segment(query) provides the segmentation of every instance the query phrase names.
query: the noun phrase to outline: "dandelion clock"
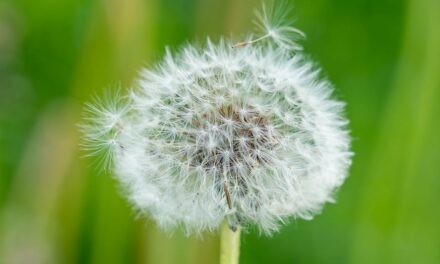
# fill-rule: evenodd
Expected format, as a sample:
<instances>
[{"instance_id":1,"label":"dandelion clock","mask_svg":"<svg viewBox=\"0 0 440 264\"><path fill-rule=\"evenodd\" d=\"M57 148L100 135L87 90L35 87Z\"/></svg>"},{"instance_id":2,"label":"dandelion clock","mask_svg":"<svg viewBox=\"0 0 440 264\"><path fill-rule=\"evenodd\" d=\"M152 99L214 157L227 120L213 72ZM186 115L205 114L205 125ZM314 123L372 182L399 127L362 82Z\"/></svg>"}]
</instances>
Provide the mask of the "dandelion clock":
<instances>
[{"instance_id":1,"label":"dandelion clock","mask_svg":"<svg viewBox=\"0 0 440 264\"><path fill-rule=\"evenodd\" d=\"M99 154L122 184L127 198L139 212L153 218L160 227L169 230L180 226L189 234L221 230L221 263L237 263L240 228L255 226L266 235L278 230L280 224L291 218L311 219L325 203L333 201L333 193L344 181L351 161L350 138L346 126L348 122L342 114L344 104L331 97L333 88L328 81L320 79L317 68L302 56L296 39L303 34L291 26L285 14L285 5L270 9L263 7L257 16L261 33L238 43L223 39L215 43L208 40L203 47L188 45L175 54L167 50L165 58L152 69L144 69L135 85L127 95L116 94L87 105L87 115L81 126L85 136L85 145L92 155Z\"/></svg>"}]
</instances>

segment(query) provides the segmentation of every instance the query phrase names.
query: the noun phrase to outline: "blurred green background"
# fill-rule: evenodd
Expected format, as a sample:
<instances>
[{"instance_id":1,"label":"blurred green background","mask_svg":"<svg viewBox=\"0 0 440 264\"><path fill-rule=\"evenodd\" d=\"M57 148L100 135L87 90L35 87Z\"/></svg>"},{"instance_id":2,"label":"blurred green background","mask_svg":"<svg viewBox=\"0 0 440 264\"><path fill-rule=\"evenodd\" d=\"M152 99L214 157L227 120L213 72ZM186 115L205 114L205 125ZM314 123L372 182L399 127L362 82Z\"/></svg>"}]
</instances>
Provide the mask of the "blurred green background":
<instances>
[{"instance_id":1,"label":"blurred green background","mask_svg":"<svg viewBox=\"0 0 440 264\"><path fill-rule=\"evenodd\" d=\"M153 65L164 53L166 45L176 48L189 41L201 42L208 35L217 40L221 36L238 38L252 29L253 10L260 7L260 1L245 0L0 0L0 263L218 263L218 239L214 233L201 239L184 237L181 232L166 234L156 228L153 221L137 218L120 194L117 183L107 174L99 173L83 155L78 146L79 136L75 125L79 122L82 103L109 87L128 88L141 67ZM313 221L293 220L272 237L262 237L253 231L243 236L240 263L440 263L440 0L315 0L296 0L294 12L295 25L307 34L307 39L301 41L310 57L323 67L323 74L335 84L337 97L347 102L347 114L351 122L354 156L350 176L338 194L338 202L327 206Z\"/></svg>"}]
</instances>

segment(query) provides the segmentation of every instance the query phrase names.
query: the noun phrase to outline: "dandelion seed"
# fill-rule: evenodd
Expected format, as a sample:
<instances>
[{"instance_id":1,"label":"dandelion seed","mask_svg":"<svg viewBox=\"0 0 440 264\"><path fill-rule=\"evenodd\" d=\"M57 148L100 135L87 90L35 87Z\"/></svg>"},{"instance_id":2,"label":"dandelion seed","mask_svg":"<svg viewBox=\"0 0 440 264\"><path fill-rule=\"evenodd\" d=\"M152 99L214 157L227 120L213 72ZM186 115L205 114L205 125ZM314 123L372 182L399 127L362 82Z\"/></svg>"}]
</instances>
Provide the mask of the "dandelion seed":
<instances>
[{"instance_id":1,"label":"dandelion seed","mask_svg":"<svg viewBox=\"0 0 440 264\"><path fill-rule=\"evenodd\" d=\"M148 214L167 230L181 225L190 233L217 229L223 220L227 219L232 230L239 226L254 225L267 235L277 230L280 224L290 217L309 219L319 212L324 203L333 201L332 194L342 184L351 161L350 138L346 127L347 121L342 114L344 104L331 98L332 86L328 81L319 79L316 68L299 53L300 46L294 41L304 34L290 25L282 6L272 11L264 7L258 16L262 36L253 40L236 44L222 40L215 44L209 40L202 50L189 45L175 55L168 51L163 61L154 69L144 70L137 83L137 88L130 91L128 99L121 103L118 94L110 104L90 104L88 108L89 116L83 126L87 146L93 155L106 152L106 164L110 161L117 177L125 187L128 198L140 212Z\"/></svg>"}]
</instances>

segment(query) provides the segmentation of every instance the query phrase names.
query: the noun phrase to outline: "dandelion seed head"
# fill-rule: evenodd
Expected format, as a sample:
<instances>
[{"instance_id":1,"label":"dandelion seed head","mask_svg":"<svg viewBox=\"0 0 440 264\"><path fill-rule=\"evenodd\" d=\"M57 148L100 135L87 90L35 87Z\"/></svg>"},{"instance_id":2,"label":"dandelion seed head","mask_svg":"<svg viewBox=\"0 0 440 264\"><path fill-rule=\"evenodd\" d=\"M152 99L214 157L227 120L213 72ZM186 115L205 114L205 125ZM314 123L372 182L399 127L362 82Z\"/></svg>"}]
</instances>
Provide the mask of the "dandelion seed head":
<instances>
[{"instance_id":1,"label":"dandelion seed head","mask_svg":"<svg viewBox=\"0 0 440 264\"><path fill-rule=\"evenodd\" d=\"M273 15L264 6L259 16L260 24L271 40L238 46L224 39L215 44L209 40L204 48L198 48L188 45L175 54L168 50L163 60L155 68L143 70L135 88L120 102L120 94L111 102L96 102L88 105L88 116L82 127L88 147L93 155L105 152L117 177L123 185L128 198L139 212L147 214L156 220L165 230L181 226L189 233L216 230L225 217L232 227L254 225L267 235L279 229L280 224L291 217L309 219L319 212L325 203L333 201L332 195L345 179L351 161L350 138L346 127L347 121L342 114L344 104L331 98L332 86L328 81L320 79L316 67L297 52L297 45L291 33L301 34L287 22L287 17L277 9Z\"/></svg>"}]
</instances>

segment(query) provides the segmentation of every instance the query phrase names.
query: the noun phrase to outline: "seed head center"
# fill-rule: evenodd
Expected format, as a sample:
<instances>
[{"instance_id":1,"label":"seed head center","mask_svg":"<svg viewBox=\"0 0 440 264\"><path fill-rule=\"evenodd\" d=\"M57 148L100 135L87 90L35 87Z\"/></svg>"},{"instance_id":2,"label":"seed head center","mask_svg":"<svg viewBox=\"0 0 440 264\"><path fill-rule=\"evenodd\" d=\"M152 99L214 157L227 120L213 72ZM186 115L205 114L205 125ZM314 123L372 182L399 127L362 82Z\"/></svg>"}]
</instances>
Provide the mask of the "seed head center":
<instances>
[{"instance_id":1,"label":"seed head center","mask_svg":"<svg viewBox=\"0 0 440 264\"><path fill-rule=\"evenodd\" d=\"M239 174L248 173L255 167L259 165L271 162L271 151L277 146L277 138L274 130L267 118L251 107L237 106L229 104L221 106L213 111L194 116L191 122L196 132L191 135L192 141L195 142L195 150L191 158L190 163L191 167L202 167L206 170L210 170L214 167L218 171L233 176Z\"/></svg>"}]
</instances>

